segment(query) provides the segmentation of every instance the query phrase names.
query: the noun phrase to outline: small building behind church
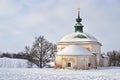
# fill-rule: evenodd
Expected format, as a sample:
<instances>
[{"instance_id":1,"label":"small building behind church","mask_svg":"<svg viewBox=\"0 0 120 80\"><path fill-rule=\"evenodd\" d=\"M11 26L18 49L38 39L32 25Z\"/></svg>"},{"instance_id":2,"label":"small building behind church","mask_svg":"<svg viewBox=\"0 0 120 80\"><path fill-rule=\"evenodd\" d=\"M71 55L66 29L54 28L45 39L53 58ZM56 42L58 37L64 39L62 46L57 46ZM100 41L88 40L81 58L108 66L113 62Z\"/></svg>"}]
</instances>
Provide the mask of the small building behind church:
<instances>
[{"instance_id":1,"label":"small building behind church","mask_svg":"<svg viewBox=\"0 0 120 80\"><path fill-rule=\"evenodd\" d=\"M80 11L78 9L78 18L76 20L77 23L75 24L74 29L76 31L63 37L57 44L57 48L58 52L56 53L55 60L55 68L58 69L86 69L84 70L88 69L95 68L102 66L104 66L103 61L105 61L100 59L102 59L101 54L101 48L102 44L94 37L91 35L84 32L83 29L84 26L81 24L82 18L81 20L79 13L80 15ZM105 64L107 64L106 62Z\"/></svg>"}]
</instances>

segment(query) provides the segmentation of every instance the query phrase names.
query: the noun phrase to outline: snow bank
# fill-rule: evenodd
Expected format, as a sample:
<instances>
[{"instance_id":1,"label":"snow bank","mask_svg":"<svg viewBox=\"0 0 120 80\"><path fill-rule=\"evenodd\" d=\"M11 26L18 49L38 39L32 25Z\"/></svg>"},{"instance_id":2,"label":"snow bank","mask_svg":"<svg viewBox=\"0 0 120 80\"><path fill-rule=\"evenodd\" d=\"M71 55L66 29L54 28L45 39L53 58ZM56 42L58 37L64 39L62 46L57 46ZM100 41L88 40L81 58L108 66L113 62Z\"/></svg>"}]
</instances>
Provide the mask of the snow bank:
<instances>
[{"instance_id":1,"label":"snow bank","mask_svg":"<svg viewBox=\"0 0 120 80\"><path fill-rule=\"evenodd\" d=\"M55 64L55 62L51 62L53 61L49 62L46 64L47 69L48 68L54 68Z\"/></svg>"},{"instance_id":2,"label":"snow bank","mask_svg":"<svg viewBox=\"0 0 120 80\"><path fill-rule=\"evenodd\" d=\"M7 58L3 57L5 58L0 58L0 68L26 68L30 66L27 64L31 62L26 61L28 60L22 59L17 59L11 58ZM34 66L35 68L35 65L33 65ZM36 66L36 67L37 67L38 66Z\"/></svg>"}]
</instances>

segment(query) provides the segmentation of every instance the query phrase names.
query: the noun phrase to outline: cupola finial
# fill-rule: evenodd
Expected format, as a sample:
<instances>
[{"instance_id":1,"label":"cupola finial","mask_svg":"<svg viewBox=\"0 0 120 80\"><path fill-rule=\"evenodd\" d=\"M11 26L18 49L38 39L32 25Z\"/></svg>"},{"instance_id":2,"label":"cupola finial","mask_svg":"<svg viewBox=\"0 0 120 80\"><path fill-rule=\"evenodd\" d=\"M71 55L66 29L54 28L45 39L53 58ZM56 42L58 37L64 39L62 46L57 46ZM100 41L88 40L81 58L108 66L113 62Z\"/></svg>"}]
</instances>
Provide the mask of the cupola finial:
<instances>
[{"instance_id":1,"label":"cupola finial","mask_svg":"<svg viewBox=\"0 0 120 80\"><path fill-rule=\"evenodd\" d=\"M78 8L78 16L80 19L80 8Z\"/></svg>"},{"instance_id":2,"label":"cupola finial","mask_svg":"<svg viewBox=\"0 0 120 80\"><path fill-rule=\"evenodd\" d=\"M80 18L80 8L78 8L78 18L76 18L76 20L77 24L73 27L75 27L75 32L83 32L83 26L80 22L83 20Z\"/></svg>"},{"instance_id":3,"label":"cupola finial","mask_svg":"<svg viewBox=\"0 0 120 80\"><path fill-rule=\"evenodd\" d=\"M80 8L78 8L78 18L76 18L76 22L80 23L82 20L80 17Z\"/></svg>"}]
</instances>

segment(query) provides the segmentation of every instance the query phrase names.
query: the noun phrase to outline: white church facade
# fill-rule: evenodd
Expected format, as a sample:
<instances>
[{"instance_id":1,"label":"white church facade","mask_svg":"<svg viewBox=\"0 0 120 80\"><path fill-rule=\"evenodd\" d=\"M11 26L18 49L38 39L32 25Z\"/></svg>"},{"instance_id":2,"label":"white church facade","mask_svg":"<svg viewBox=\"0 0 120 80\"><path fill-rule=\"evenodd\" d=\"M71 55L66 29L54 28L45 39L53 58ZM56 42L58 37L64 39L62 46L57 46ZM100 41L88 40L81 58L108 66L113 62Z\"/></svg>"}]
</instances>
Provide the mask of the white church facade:
<instances>
[{"instance_id":1,"label":"white church facade","mask_svg":"<svg viewBox=\"0 0 120 80\"><path fill-rule=\"evenodd\" d=\"M77 23L76 24L74 27L75 28L75 32L74 32L63 37L57 44L57 48L58 52L56 53L55 60L55 68L58 69L85 69L96 68L102 66L104 66L104 59L106 60L106 58L103 58L101 56L101 48L102 44L94 37L89 34L88 34L84 32L83 31L83 25L81 23L82 19L81 19L79 14L80 12L78 9L78 18L76 20ZM106 64L107 66L107 63Z\"/></svg>"}]
</instances>

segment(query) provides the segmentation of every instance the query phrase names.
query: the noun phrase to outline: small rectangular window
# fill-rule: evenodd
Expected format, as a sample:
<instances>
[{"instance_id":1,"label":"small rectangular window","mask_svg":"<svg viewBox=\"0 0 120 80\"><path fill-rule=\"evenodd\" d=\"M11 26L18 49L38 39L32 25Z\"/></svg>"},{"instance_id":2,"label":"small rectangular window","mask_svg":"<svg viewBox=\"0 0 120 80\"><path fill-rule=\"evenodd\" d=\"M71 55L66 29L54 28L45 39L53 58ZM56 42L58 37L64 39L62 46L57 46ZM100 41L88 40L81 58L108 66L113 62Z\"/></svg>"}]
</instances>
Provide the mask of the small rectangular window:
<instances>
[{"instance_id":1,"label":"small rectangular window","mask_svg":"<svg viewBox=\"0 0 120 80\"><path fill-rule=\"evenodd\" d=\"M71 63L69 62L68 61L66 66L68 67L71 67Z\"/></svg>"}]
</instances>

